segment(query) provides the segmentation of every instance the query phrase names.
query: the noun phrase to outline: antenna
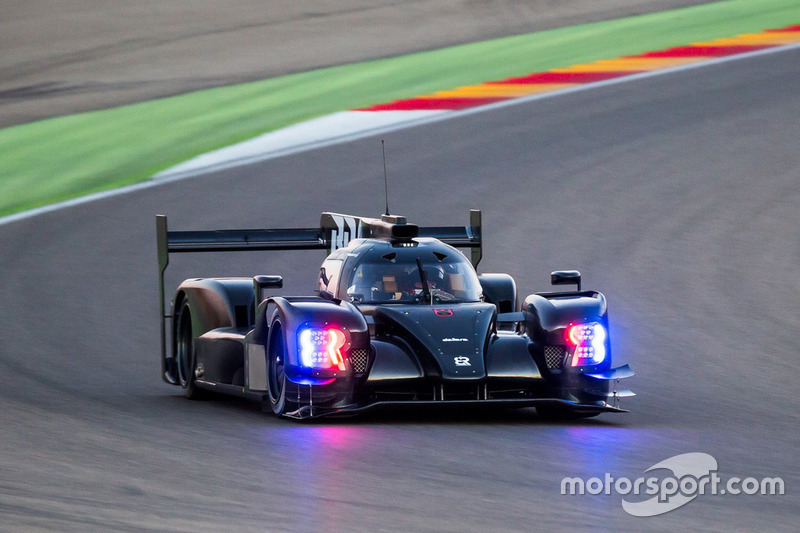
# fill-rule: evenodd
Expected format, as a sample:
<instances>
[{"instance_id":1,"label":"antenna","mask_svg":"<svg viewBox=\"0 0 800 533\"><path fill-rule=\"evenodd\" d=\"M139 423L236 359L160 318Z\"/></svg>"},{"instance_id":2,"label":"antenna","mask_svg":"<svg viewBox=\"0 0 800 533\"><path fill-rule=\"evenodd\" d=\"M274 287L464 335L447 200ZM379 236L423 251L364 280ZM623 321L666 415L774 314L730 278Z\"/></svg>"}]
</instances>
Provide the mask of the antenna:
<instances>
[{"instance_id":1,"label":"antenna","mask_svg":"<svg viewBox=\"0 0 800 533\"><path fill-rule=\"evenodd\" d=\"M381 139L382 150L383 158L384 180L385 186L385 190L386 206L385 215L388 216L390 215L388 199L388 182L386 168L385 144L383 139Z\"/></svg>"}]
</instances>

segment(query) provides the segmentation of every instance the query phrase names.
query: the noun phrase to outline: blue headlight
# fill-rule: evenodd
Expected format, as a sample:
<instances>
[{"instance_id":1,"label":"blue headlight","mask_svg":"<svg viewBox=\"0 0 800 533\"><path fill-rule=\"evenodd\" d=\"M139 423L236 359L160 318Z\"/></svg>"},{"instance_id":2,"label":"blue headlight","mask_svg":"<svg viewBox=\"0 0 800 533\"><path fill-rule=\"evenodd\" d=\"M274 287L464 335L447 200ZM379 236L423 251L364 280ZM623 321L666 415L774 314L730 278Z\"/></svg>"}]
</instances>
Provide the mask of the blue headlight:
<instances>
[{"instance_id":1,"label":"blue headlight","mask_svg":"<svg viewBox=\"0 0 800 533\"><path fill-rule=\"evenodd\" d=\"M606 357L606 349L605 344L607 336L606 330L600 323L594 322L572 325L567 331L567 338L568 342L575 346L571 362L571 366L576 367L590 365L596 365L603 362Z\"/></svg>"},{"instance_id":2,"label":"blue headlight","mask_svg":"<svg viewBox=\"0 0 800 533\"><path fill-rule=\"evenodd\" d=\"M342 330L333 327L325 328L309 328L301 329L298 333L298 343L300 354L300 361L302 365L309 368L324 369L338 368L340 370L345 370L344 358L341 350L346 345L346 335Z\"/></svg>"}]
</instances>

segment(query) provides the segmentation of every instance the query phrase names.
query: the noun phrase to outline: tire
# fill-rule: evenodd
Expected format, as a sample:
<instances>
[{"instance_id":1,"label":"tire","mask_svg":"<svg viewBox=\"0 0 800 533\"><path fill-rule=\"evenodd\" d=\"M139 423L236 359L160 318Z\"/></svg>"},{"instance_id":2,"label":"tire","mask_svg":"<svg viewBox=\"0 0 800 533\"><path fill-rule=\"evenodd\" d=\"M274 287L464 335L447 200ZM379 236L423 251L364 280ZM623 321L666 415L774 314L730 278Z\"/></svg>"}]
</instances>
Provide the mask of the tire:
<instances>
[{"instance_id":1,"label":"tire","mask_svg":"<svg viewBox=\"0 0 800 533\"><path fill-rule=\"evenodd\" d=\"M267 385L268 391L266 401L269 405L272 412L277 416L281 416L285 413L287 405L286 396L287 379L285 374L286 344L279 312L274 314L269 327L266 355L267 359Z\"/></svg>"},{"instance_id":2,"label":"tire","mask_svg":"<svg viewBox=\"0 0 800 533\"><path fill-rule=\"evenodd\" d=\"M188 303L183 303L176 322L175 337L176 341L175 350L175 361L178 383L184 391L184 395L190 399L202 399L208 396L205 390L196 388L196 369L197 365L194 340L191 319L191 311Z\"/></svg>"}]
</instances>

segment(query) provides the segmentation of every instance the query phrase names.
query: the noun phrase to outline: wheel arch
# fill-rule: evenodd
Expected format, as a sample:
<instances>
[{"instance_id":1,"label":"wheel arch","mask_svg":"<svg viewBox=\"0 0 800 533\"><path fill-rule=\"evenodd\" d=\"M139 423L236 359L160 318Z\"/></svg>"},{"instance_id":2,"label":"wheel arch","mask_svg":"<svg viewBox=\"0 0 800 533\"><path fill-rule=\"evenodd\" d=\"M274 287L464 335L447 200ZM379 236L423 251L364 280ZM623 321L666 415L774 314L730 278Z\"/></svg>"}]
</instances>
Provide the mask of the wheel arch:
<instances>
[{"instance_id":1,"label":"wheel arch","mask_svg":"<svg viewBox=\"0 0 800 533\"><path fill-rule=\"evenodd\" d=\"M253 316L254 291L252 278L208 278L186 280L179 285L172 300L170 328L170 352L164 356L165 381L179 386L176 362L177 357L178 329L180 314L187 304L191 311L192 335L194 339L213 329L228 327L245 327L252 324Z\"/></svg>"},{"instance_id":2,"label":"wheel arch","mask_svg":"<svg viewBox=\"0 0 800 533\"><path fill-rule=\"evenodd\" d=\"M336 325L348 331L350 348L369 348L369 328L363 314L354 306L346 301L338 304L318 298L306 297L293 298L279 297L273 297L260 304L254 332L254 338L262 339L265 345L269 336L268 329L275 312L280 313L285 345L287 351L288 365L294 367L300 366L297 357L297 332L305 325L317 326Z\"/></svg>"},{"instance_id":3,"label":"wheel arch","mask_svg":"<svg viewBox=\"0 0 800 533\"><path fill-rule=\"evenodd\" d=\"M187 302L192 310L192 320L194 336L199 336L208 331L223 327L246 327L252 323L254 294L252 278L207 278L186 280L178 287L174 300L173 315L176 319L183 305Z\"/></svg>"},{"instance_id":4,"label":"wheel arch","mask_svg":"<svg viewBox=\"0 0 800 533\"><path fill-rule=\"evenodd\" d=\"M606 358L595 370L604 370L610 367L612 359L608 318L608 309L606 299L603 294L597 291L572 291L570 292L558 292L538 293L527 296L524 300L522 306L522 311L525 318L525 330L530 339L541 349L546 346L559 346L566 345L566 333L569 327L574 324L593 322L599 322L609 333L605 339Z\"/></svg>"}]
</instances>

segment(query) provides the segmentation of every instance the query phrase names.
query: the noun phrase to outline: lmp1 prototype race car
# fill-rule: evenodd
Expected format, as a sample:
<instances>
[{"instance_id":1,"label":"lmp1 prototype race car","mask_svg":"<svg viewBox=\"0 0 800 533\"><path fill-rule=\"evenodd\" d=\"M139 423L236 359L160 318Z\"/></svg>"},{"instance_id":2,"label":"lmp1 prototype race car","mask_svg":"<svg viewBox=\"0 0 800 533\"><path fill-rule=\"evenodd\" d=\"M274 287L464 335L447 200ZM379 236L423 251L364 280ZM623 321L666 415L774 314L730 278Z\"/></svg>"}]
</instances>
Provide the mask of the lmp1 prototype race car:
<instances>
[{"instance_id":1,"label":"lmp1 prototype race car","mask_svg":"<svg viewBox=\"0 0 800 533\"><path fill-rule=\"evenodd\" d=\"M619 380L634 375L627 365L612 369L606 299L599 291L582 290L579 271L552 272L552 285L575 284L578 290L532 293L519 307L515 281L507 274L476 274L482 251L481 211L472 210L468 226L419 228L401 216L383 215L380 220L323 212L319 228L203 231L168 231L166 215L156 216L160 280L162 376L167 383L180 386L190 399L213 391L255 399L274 414L301 419L358 413L382 406L475 406L534 407L543 418L581 418L605 412L623 412L618 399L634 394L618 388ZM267 296L267 291L283 288L280 275L256 275L250 278L188 279L179 285L167 313L165 304L164 273L171 253L301 249L330 250L319 271L315 296ZM469 249L469 258L457 248Z\"/></svg>"}]
</instances>

